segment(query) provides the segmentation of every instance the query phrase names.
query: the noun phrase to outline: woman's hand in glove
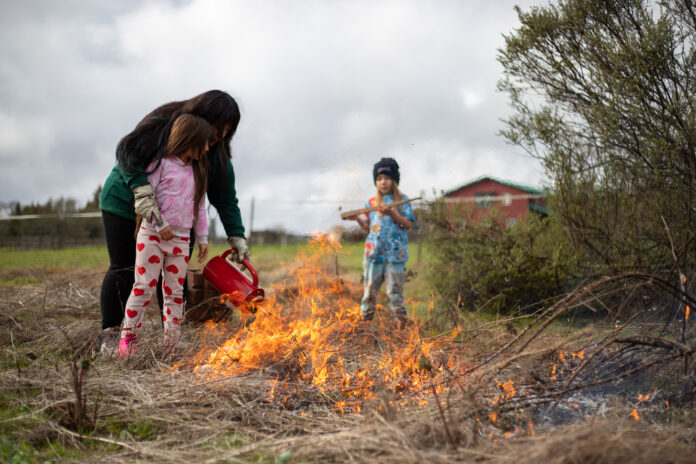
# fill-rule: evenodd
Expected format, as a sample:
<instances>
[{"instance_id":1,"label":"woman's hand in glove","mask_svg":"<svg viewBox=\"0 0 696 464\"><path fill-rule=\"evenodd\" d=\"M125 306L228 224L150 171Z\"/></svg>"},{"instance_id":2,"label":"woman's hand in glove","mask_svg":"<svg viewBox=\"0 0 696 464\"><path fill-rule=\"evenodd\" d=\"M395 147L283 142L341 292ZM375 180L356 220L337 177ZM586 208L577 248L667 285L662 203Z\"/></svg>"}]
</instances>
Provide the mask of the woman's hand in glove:
<instances>
[{"instance_id":1,"label":"woman's hand in glove","mask_svg":"<svg viewBox=\"0 0 696 464\"><path fill-rule=\"evenodd\" d=\"M246 239L243 237L234 236L227 239L227 240L231 248L237 252L236 260L238 263L242 263L243 259L249 259L250 255Z\"/></svg>"},{"instance_id":2,"label":"woman's hand in glove","mask_svg":"<svg viewBox=\"0 0 696 464\"><path fill-rule=\"evenodd\" d=\"M157 225L162 225L162 220L160 211L155 199L155 194L151 184L146 184L136 187L132 190L134 195L135 203L135 213L141 216L151 223L153 215Z\"/></svg>"}]
</instances>

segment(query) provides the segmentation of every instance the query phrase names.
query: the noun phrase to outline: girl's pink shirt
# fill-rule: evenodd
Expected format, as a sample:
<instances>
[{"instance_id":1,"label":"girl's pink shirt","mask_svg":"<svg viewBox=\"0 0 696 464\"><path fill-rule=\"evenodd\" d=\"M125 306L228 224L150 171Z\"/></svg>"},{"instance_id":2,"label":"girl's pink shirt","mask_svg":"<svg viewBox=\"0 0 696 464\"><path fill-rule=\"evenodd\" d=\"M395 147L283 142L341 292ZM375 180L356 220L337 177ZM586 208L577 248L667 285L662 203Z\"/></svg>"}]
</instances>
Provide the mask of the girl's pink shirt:
<instances>
[{"instance_id":1,"label":"girl's pink shirt","mask_svg":"<svg viewBox=\"0 0 696 464\"><path fill-rule=\"evenodd\" d=\"M148 175L148 179L153 188L163 221L161 226L148 222L149 226L155 228L158 232L170 225L174 235L188 237L194 221L194 210L195 183L192 165L186 164L177 157L167 157L162 159L157 169ZM196 238L199 244L207 244L208 232L207 216L204 197L198 206L198 216L195 225ZM147 166L148 171L154 168L156 161Z\"/></svg>"}]
</instances>

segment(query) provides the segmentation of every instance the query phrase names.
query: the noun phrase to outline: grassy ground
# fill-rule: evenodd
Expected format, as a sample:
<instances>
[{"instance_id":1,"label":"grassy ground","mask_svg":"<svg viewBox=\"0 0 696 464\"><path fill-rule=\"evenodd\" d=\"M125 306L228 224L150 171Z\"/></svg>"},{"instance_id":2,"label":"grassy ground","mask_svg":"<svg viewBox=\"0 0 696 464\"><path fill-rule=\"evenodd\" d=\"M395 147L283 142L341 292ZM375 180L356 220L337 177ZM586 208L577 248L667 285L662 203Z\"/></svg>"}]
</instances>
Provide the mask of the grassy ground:
<instances>
[{"instance_id":1,"label":"grassy ground","mask_svg":"<svg viewBox=\"0 0 696 464\"><path fill-rule=\"evenodd\" d=\"M693 407L666 405L666 377L655 400L640 402L626 389L602 402L579 396L558 405L557 414L544 416L533 405L555 391L581 363L574 358L561 363L558 353L575 351L577 346L599 346L590 330L568 338L556 330L522 332L513 321L478 315L460 316L461 332L456 336L420 332L415 325L402 332L393 329L384 310L370 326L356 326L354 309L360 297L361 244L347 244L336 254L325 255L320 267L304 276L323 292L311 293L292 277L296 255L306 249L298 245L253 247L252 261L269 284L285 283L274 295L280 325L267 327L262 316L247 330L237 323L184 326L189 345L168 353L159 342L162 332L154 310L146 315L140 352L129 360L112 359L93 352L99 329L99 286L108 262L103 248L0 252L0 428L0 462L253 462L270 463L305 462L416 462L547 463L591 462L688 463L696 453L696 417ZM418 319L424 319L432 299L425 271L428 261L425 247L420 265L413 258L405 293ZM246 370L230 340L244 339L252 352L264 342L268 361L259 368ZM284 329L299 326L318 329L302 339L300 330L283 339ZM335 374L333 388L319 388L309 378L326 380L326 371ZM211 349L222 357L220 375L212 376ZM639 393L653 392L652 377L645 377ZM361 406L340 414L339 401ZM211 257L225 249L221 246L211 249ZM315 367L323 356L325 371ZM369 395L357 396L366 384ZM434 314L444 311L435 301ZM584 407L589 417L576 412Z\"/></svg>"}]
</instances>

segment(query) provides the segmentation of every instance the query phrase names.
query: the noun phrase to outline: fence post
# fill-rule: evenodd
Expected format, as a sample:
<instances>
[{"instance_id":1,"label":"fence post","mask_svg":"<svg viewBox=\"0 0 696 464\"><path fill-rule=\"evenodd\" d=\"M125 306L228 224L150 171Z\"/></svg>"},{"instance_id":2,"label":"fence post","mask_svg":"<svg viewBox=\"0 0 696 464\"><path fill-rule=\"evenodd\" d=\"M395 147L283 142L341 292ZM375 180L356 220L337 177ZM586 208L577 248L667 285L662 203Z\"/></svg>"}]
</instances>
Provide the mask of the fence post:
<instances>
[{"instance_id":1,"label":"fence post","mask_svg":"<svg viewBox=\"0 0 696 464\"><path fill-rule=\"evenodd\" d=\"M248 243L248 247L250 251L251 249L252 242L253 226L254 215L255 203L255 197L252 196L251 200L250 219L249 224Z\"/></svg>"},{"instance_id":2,"label":"fence post","mask_svg":"<svg viewBox=\"0 0 696 464\"><path fill-rule=\"evenodd\" d=\"M417 261L417 265L421 265L422 247L422 223L417 220L416 219L416 224L418 228L418 238ZM421 199L425 197L425 191L421 189L420 194Z\"/></svg>"}]
</instances>

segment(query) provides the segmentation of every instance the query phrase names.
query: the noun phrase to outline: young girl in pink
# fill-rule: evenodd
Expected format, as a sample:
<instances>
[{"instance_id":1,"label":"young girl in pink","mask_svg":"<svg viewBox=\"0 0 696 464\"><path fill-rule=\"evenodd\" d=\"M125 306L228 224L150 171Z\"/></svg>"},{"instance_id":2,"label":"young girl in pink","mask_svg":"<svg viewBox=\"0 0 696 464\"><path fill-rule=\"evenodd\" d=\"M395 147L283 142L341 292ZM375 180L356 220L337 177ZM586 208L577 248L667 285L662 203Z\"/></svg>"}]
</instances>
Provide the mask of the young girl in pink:
<instances>
[{"instance_id":1,"label":"young girl in pink","mask_svg":"<svg viewBox=\"0 0 696 464\"><path fill-rule=\"evenodd\" d=\"M198 260L202 263L206 258L208 250L207 241L208 229L205 205L206 179L205 153L208 149L208 141L213 135L212 127L202 118L191 114L182 114L173 122L164 155L150 164L147 169L149 182L152 186L161 217L143 218L136 240L135 283L127 301L119 346L119 355L124 358L135 350L137 343L137 332L141 328L143 316L157 285L159 274L163 273L163 320L165 332L174 343L180 332L180 325L183 319L183 286L189 259L189 240L191 227L194 226L196 238L199 246Z\"/></svg>"}]
</instances>

